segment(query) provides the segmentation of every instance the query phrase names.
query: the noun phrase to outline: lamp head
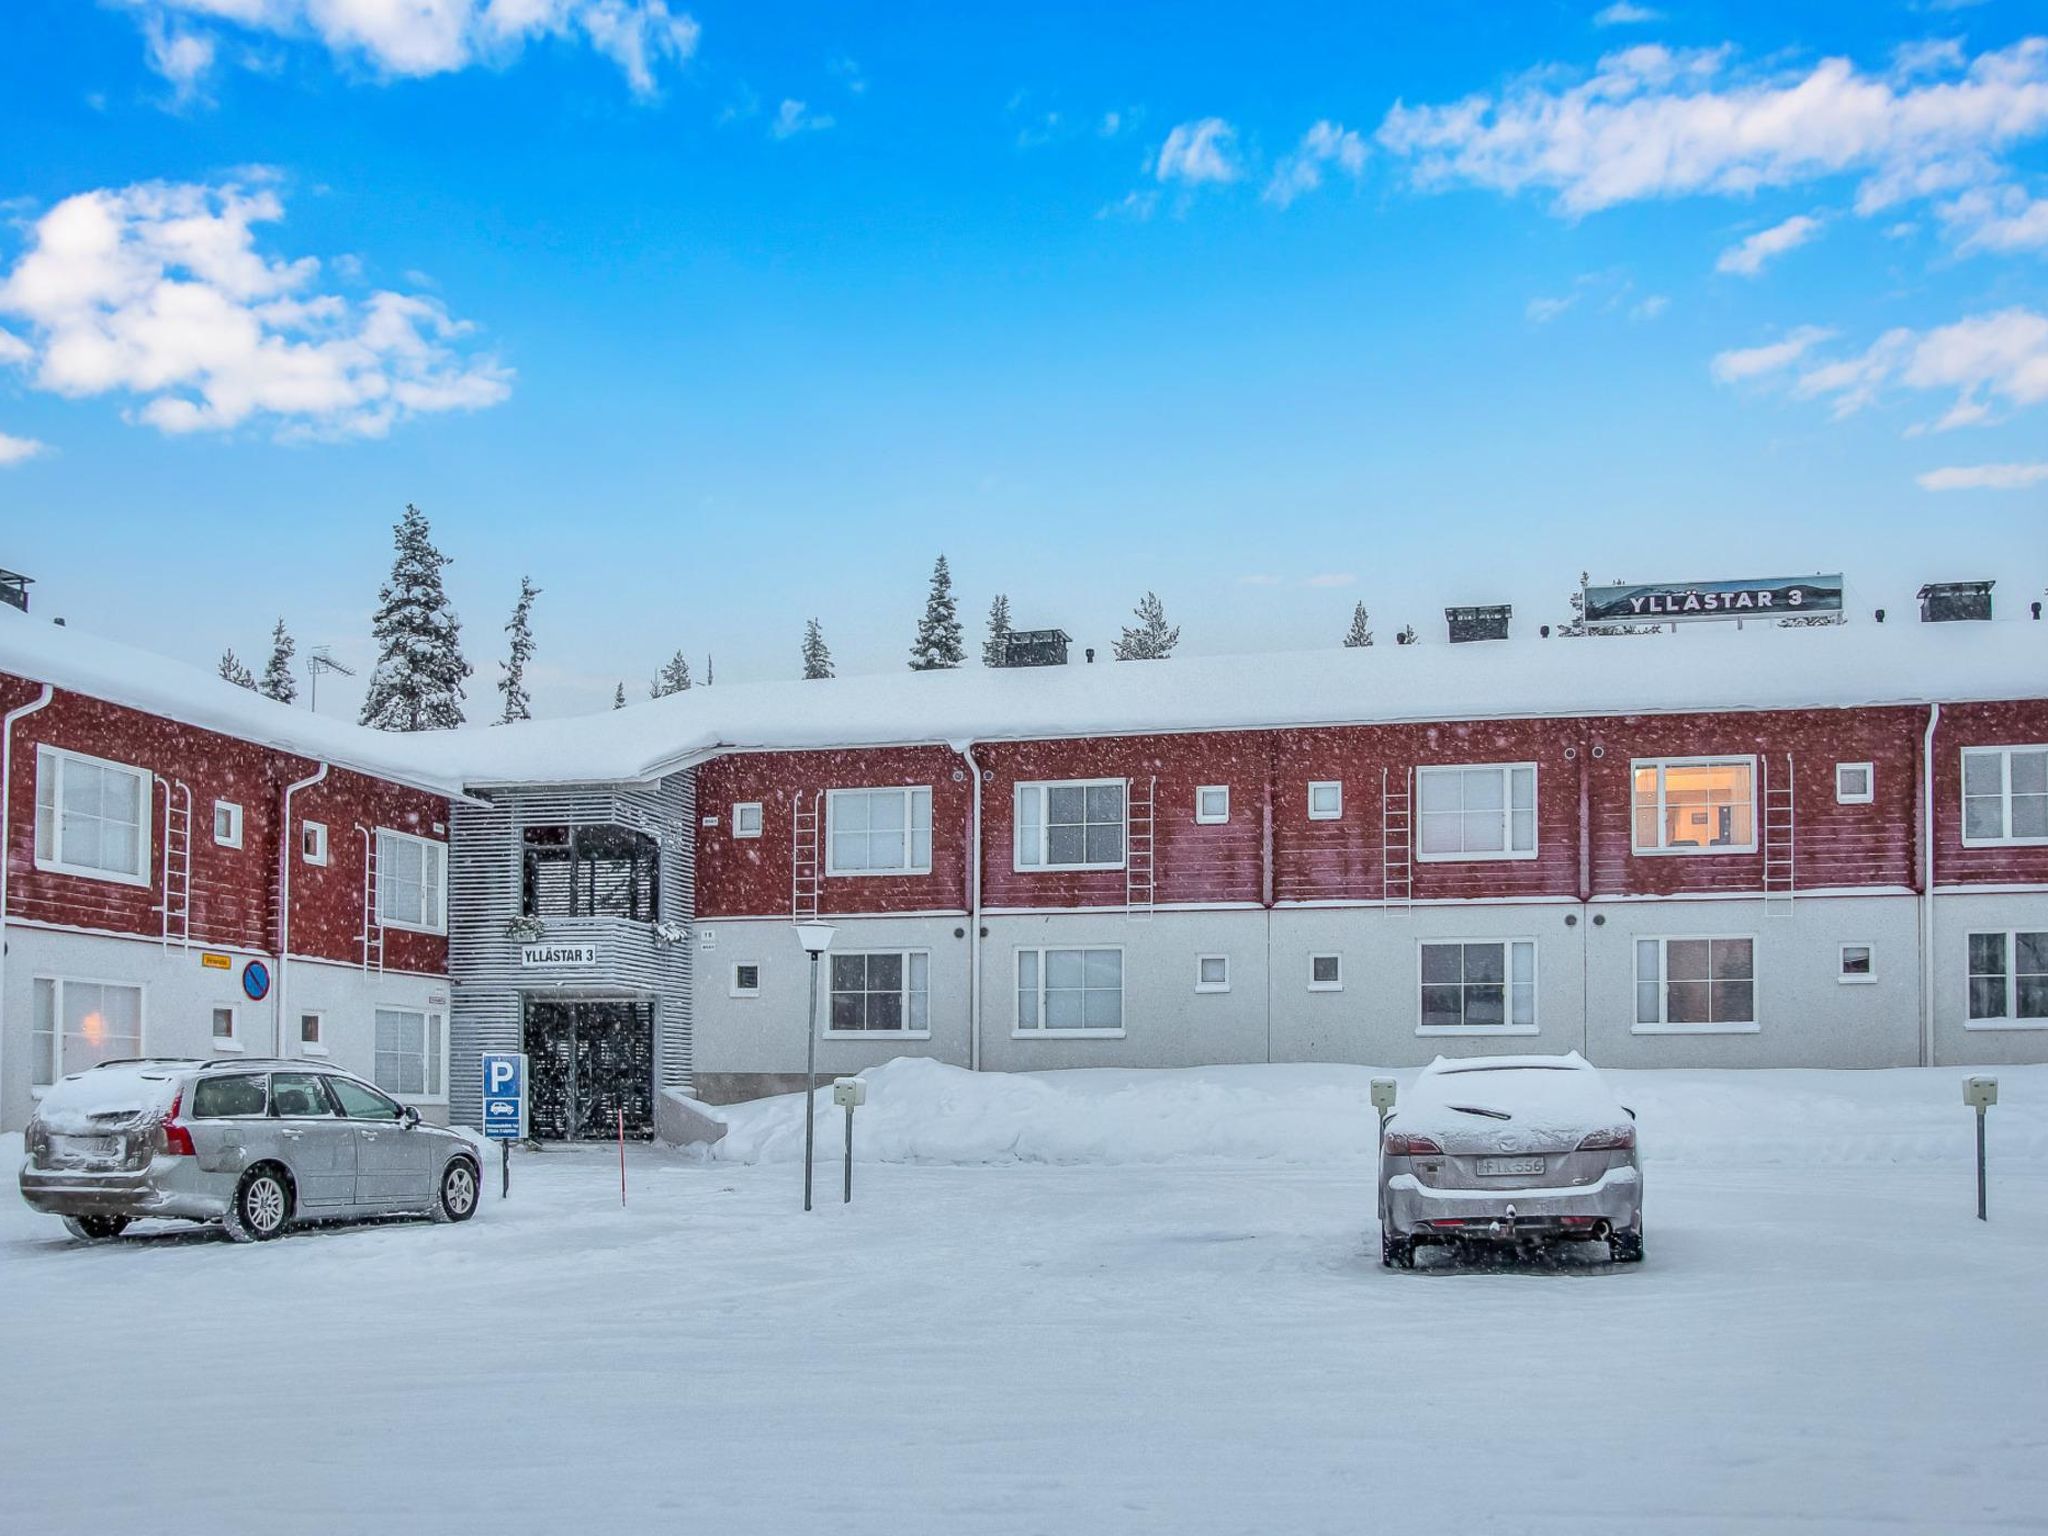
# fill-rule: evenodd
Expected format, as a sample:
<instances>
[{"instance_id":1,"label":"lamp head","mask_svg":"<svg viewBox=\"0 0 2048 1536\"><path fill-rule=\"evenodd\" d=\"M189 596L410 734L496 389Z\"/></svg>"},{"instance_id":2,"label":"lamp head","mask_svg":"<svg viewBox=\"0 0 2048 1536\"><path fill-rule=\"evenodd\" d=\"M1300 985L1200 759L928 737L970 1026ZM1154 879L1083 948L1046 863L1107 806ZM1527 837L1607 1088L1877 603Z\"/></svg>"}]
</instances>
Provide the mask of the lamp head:
<instances>
[{"instance_id":1,"label":"lamp head","mask_svg":"<svg viewBox=\"0 0 2048 1536\"><path fill-rule=\"evenodd\" d=\"M813 921L796 924L796 933L802 948L809 954L816 956L829 950L835 931L831 924Z\"/></svg>"}]
</instances>

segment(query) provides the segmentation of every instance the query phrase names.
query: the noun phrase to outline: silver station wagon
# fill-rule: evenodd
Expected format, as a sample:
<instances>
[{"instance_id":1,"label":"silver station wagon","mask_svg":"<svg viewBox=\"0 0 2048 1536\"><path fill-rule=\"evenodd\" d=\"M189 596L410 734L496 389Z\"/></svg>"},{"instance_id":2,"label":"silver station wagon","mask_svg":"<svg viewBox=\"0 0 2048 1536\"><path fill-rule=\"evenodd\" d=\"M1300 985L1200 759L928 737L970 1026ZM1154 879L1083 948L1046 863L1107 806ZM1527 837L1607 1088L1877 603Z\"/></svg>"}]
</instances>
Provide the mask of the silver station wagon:
<instances>
[{"instance_id":1,"label":"silver station wagon","mask_svg":"<svg viewBox=\"0 0 2048 1536\"><path fill-rule=\"evenodd\" d=\"M62 1217L75 1237L116 1238L136 1218L172 1218L221 1223L238 1242L273 1238L295 1223L413 1212L444 1221L466 1220L478 1205L480 1166L474 1144L456 1132L422 1124L416 1111L347 1072L304 1061L151 1060L113 1061L64 1078L45 1093L28 1128L19 1188L32 1208Z\"/></svg>"}]
</instances>

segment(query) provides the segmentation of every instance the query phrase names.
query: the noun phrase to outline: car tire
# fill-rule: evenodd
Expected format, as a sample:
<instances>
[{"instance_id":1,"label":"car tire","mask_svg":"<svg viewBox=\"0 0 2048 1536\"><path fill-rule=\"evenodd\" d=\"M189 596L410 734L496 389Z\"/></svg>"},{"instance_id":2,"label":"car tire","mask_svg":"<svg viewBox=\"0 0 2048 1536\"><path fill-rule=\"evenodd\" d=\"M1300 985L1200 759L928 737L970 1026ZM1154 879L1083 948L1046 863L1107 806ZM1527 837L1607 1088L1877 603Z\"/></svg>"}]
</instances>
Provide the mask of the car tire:
<instances>
[{"instance_id":1,"label":"car tire","mask_svg":"<svg viewBox=\"0 0 2048 1536\"><path fill-rule=\"evenodd\" d=\"M432 1211L434 1221L446 1223L466 1221L475 1213L480 1194L480 1166L465 1157L450 1159L443 1172Z\"/></svg>"},{"instance_id":2,"label":"car tire","mask_svg":"<svg viewBox=\"0 0 2048 1536\"><path fill-rule=\"evenodd\" d=\"M1609 1238L1610 1258L1613 1263L1641 1263L1644 1258L1644 1235L1640 1226L1632 1232L1614 1231Z\"/></svg>"},{"instance_id":3,"label":"car tire","mask_svg":"<svg viewBox=\"0 0 2048 1536\"><path fill-rule=\"evenodd\" d=\"M92 1242L111 1240L119 1236L129 1224L128 1216L94 1214L63 1218L65 1228L75 1239Z\"/></svg>"},{"instance_id":4,"label":"car tire","mask_svg":"<svg viewBox=\"0 0 2048 1536\"><path fill-rule=\"evenodd\" d=\"M241 1178L223 1224L229 1236L237 1242L265 1241L279 1236L290 1221L293 1205L289 1180L275 1165L261 1164L248 1170Z\"/></svg>"},{"instance_id":5,"label":"car tire","mask_svg":"<svg viewBox=\"0 0 2048 1536\"><path fill-rule=\"evenodd\" d=\"M1413 1269L1415 1265L1415 1244L1413 1240L1397 1238L1382 1229L1382 1265L1386 1268Z\"/></svg>"}]
</instances>

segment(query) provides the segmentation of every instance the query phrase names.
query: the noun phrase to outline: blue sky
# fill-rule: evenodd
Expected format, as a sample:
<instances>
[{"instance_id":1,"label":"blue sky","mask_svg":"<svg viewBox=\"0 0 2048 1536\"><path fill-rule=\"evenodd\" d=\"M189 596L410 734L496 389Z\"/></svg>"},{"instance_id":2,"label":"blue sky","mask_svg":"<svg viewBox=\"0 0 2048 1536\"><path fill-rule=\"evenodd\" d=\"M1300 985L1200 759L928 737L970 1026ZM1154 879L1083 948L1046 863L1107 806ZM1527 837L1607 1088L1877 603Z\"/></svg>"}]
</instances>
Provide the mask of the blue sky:
<instances>
[{"instance_id":1,"label":"blue sky","mask_svg":"<svg viewBox=\"0 0 2048 1536\"><path fill-rule=\"evenodd\" d=\"M1921 580L1994 575L2012 613L2048 582L2048 48L2017 4L942 7L718 5L648 0L441 0L395 19L371 0L16 0L0 36L0 563L36 575L39 611L210 664L225 644L260 657L271 618L360 661L397 512L417 501L449 554L482 716L520 573L540 581L538 708L596 708L679 645L725 680L793 675L803 619L820 617L844 673L901 666L935 552L949 553L972 634L999 589L1022 625L1057 624L1105 648L1138 595L1156 587L1195 653L1330 645L1362 598L1385 638L1405 621L1438 636L1445 602L1511 600L1527 622L1558 618L1579 571L1649 580L1846 569L1853 604L1905 610Z\"/></svg>"}]
</instances>

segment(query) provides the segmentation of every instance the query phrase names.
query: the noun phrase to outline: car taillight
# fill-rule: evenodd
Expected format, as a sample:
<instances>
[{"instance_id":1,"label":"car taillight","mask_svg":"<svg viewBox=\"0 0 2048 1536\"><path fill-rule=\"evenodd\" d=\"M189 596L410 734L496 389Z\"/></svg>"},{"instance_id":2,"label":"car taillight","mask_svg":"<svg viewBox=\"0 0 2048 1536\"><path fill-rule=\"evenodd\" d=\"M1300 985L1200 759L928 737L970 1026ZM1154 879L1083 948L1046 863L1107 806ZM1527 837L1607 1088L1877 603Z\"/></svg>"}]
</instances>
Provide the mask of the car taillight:
<instances>
[{"instance_id":1,"label":"car taillight","mask_svg":"<svg viewBox=\"0 0 2048 1536\"><path fill-rule=\"evenodd\" d=\"M1632 1125L1598 1131L1586 1135L1579 1144L1579 1150L1585 1151L1598 1150L1632 1150L1635 1146L1635 1133Z\"/></svg>"},{"instance_id":2,"label":"car taillight","mask_svg":"<svg viewBox=\"0 0 2048 1536\"><path fill-rule=\"evenodd\" d=\"M182 1106L182 1089L174 1097L172 1105L159 1127L162 1137L161 1154L170 1156L197 1155L189 1130L180 1123L179 1118Z\"/></svg>"},{"instance_id":3,"label":"car taillight","mask_svg":"<svg viewBox=\"0 0 2048 1536\"><path fill-rule=\"evenodd\" d=\"M1435 1139L1426 1136L1409 1134L1397 1131L1389 1131L1384 1138L1383 1146L1386 1153L1393 1156L1442 1155L1443 1149Z\"/></svg>"}]
</instances>

